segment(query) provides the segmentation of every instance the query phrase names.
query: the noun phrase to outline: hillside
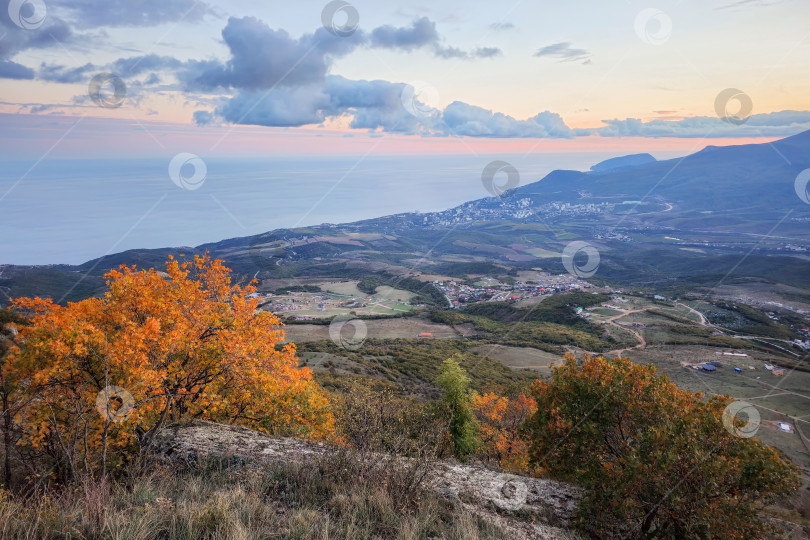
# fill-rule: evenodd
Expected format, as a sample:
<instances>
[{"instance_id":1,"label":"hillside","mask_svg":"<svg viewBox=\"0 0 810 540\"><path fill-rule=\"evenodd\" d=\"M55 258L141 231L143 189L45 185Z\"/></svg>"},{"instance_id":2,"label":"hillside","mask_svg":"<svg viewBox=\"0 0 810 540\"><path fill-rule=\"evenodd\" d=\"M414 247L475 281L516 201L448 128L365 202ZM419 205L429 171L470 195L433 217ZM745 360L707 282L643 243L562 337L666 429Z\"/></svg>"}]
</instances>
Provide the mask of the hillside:
<instances>
[{"instance_id":1,"label":"hillside","mask_svg":"<svg viewBox=\"0 0 810 540\"><path fill-rule=\"evenodd\" d=\"M623 166L623 157L601 172L555 171L538 181L525 184L498 198L479 199L442 212L423 214L401 214L346 224L278 230L191 247L130 251L109 255L77 266L1 267L0 288L4 293L0 303L8 303L8 297L41 294L63 301L83 298L101 291L101 274L124 263L145 267L159 266L168 254L209 252L248 277L334 276L354 279L382 271L403 276L413 267L425 273L455 271L447 264L491 262L517 268L540 267L555 273L564 271L558 255L570 240L591 241L600 252L602 264L595 278L620 285L673 288L715 284L733 279L783 283L800 288L810 287L810 262L801 255L810 248L810 208L795 195L794 180L799 172L810 166L810 131L772 143L708 148L682 158L660 161L633 158L634 167Z\"/></svg>"},{"instance_id":2,"label":"hillside","mask_svg":"<svg viewBox=\"0 0 810 540\"><path fill-rule=\"evenodd\" d=\"M810 131L770 143L707 148L685 157L643 164L628 170L608 170L601 174L555 171L540 181L516 188L515 197L529 197L534 201L560 200L565 202L640 201L654 201L675 204L674 211L651 213L644 219L651 223L681 227L718 227L728 231L745 232L775 223L789 211L806 217L810 209L795 195L794 182L797 175L810 165ZM800 238L807 238L806 228L788 226L788 231Z\"/></svg>"},{"instance_id":3,"label":"hillside","mask_svg":"<svg viewBox=\"0 0 810 540\"><path fill-rule=\"evenodd\" d=\"M437 462L430 466L426 483L429 489L450 502L506 531L514 539L545 538L550 540L579 538L577 534L569 529L581 492L578 488L556 481L499 472L482 467L455 463ZM152 454L180 469L199 466L212 458L240 461L246 465L263 467L295 464L313 467L328 454L338 450L325 445L309 443L303 440L273 438L248 429L204 422L184 426L170 426L159 433L151 450ZM387 460L390 467L405 467L404 460L395 456L379 456L378 459Z\"/></svg>"},{"instance_id":4,"label":"hillside","mask_svg":"<svg viewBox=\"0 0 810 540\"><path fill-rule=\"evenodd\" d=\"M644 165L657 161L652 155L645 153L641 154L636 154L611 158L594 165L591 167L591 171L596 172L605 172L619 169L630 168Z\"/></svg>"}]
</instances>

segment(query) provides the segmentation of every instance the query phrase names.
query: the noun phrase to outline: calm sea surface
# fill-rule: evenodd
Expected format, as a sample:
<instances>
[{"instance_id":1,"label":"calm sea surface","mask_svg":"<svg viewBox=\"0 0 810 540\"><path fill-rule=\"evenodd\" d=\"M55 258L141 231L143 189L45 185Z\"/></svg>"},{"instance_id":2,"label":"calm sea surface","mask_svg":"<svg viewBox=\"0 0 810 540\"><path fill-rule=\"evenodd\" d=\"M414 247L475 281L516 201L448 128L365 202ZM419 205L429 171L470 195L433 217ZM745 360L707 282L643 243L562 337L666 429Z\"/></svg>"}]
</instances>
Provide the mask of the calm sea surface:
<instances>
[{"instance_id":1,"label":"calm sea surface","mask_svg":"<svg viewBox=\"0 0 810 540\"><path fill-rule=\"evenodd\" d=\"M183 190L170 180L167 160L60 160L33 162L4 162L0 176L0 264L81 263L100 256L129 249L194 245L281 228L326 223L342 223L402 212L444 210L466 201L488 196L481 183L481 170L495 158L512 163L521 173L521 185L536 181L555 168L586 170L593 164L611 156L602 153L519 156L455 156L338 157L318 158L310 157L251 159L208 159L205 163L207 173L198 190ZM194 174L191 163L180 170L186 177Z\"/></svg>"}]
</instances>

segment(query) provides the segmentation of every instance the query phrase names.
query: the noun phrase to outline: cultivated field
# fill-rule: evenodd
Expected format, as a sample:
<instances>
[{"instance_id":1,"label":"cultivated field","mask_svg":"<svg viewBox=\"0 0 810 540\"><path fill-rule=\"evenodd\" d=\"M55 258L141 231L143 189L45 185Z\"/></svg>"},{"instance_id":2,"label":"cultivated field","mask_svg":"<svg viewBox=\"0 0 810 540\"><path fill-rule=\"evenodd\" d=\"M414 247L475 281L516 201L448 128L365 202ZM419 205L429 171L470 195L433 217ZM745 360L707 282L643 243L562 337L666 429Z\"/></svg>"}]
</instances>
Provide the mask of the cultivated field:
<instances>
[{"instance_id":1,"label":"cultivated field","mask_svg":"<svg viewBox=\"0 0 810 540\"><path fill-rule=\"evenodd\" d=\"M275 295L268 298L269 304L265 309L272 311L284 319L294 316L304 316L319 319L331 318L337 315L347 315L353 312L356 315L393 315L411 312L415 307L407 304L415 295L411 292L386 286L377 287L377 292L372 296L357 289L357 281L321 281L310 283L320 287L324 292L314 293L291 292L287 294ZM361 305L347 306L355 301Z\"/></svg>"},{"instance_id":2,"label":"cultivated field","mask_svg":"<svg viewBox=\"0 0 810 540\"><path fill-rule=\"evenodd\" d=\"M431 322L426 320L413 317L414 318L395 319L363 320L367 330L367 339L405 339L418 337L420 333L432 333L434 339L456 338L460 335L450 326ZM329 340L329 325L301 324L295 324L284 327L287 342L303 342Z\"/></svg>"},{"instance_id":3,"label":"cultivated field","mask_svg":"<svg viewBox=\"0 0 810 540\"><path fill-rule=\"evenodd\" d=\"M352 296L361 298L367 296L367 293L360 291L357 287L358 281L354 280L352 281L337 281L317 282L315 284L325 291L345 296Z\"/></svg>"},{"instance_id":4,"label":"cultivated field","mask_svg":"<svg viewBox=\"0 0 810 540\"><path fill-rule=\"evenodd\" d=\"M531 369L543 375L551 375L551 366L561 363L563 357L548 352L526 347L515 347L496 344L488 344L472 348L471 351L484 355L496 360L513 369Z\"/></svg>"}]
</instances>

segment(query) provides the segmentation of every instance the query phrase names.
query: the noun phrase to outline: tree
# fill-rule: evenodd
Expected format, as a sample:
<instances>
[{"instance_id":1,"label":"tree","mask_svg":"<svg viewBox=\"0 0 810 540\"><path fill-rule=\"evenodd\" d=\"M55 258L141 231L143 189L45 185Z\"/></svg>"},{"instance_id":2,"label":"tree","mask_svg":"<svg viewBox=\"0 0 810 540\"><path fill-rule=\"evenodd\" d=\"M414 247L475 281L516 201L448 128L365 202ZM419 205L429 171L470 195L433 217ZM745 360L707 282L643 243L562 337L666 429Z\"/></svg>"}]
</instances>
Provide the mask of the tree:
<instances>
[{"instance_id":1,"label":"tree","mask_svg":"<svg viewBox=\"0 0 810 540\"><path fill-rule=\"evenodd\" d=\"M439 386L444 392L443 400L449 411L449 432L453 445L454 453L456 457L463 460L474 451L478 444L476 436L478 427L472 409L472 397L468 388L470 380L465 371L460 365L461 355L453 355L455 356L444 361L437 382Z\"/></svg>"},{"instance_id":2,"label":"tree","mask_svg":"<svg viewBox=\"0 0 810 540\"><path fill-rule=\"evenodd\" d=\"M333 422L323 390L313 381L309 368L299 368L294 345L285 343L280 320L271 313L257 310L258 299L249 297L256 287L232 285L229 268L205 255L181 262L170 257L163 272L123 266L106 274L108 290L103 296L61 306L39 298L16 299L14 307L29 316L30 324L21 331L23 340L16 361L34 371L28 392L37 394L25 410L26 444L55 457L60 475L75 478L80 471L105 473L109 465L123 464L131 455L131 448L146 447L156 432L168 422L194 418L241 424L272 433L321 438L331 433Z\"/></svg>"},{"instance_id":3,"label":"tree","mask_svg":"<svg viewBox=\"0 0 810 540\"><path fill-rule=\"evenodd\" d=\"M12 482L12 471L11 462L13 449L18 435L14 428L14 419L26 402L24 391L29 381L30 371L18 363L12 353L17 348L18 326L23 325L27 322L18 315L6 309L0 309L0 412L2 416L0 423L0 429L3 435L3 484L5 488L10 489Z\"/></svg>"},{"instance_id":4,"label":"tree","mask_svg":"<svg viewBox=\"0 0 810 540\"><path fill-rule=\"evenodd\" d=\"M528 442L522 431L523 424L536 412L537 407L533 399L524 393L509 396L489 392L482 395L473 395L472 405L479 428L478 436L480 443L477 454L487 460L493 460L502 468L520 473L531 473L528 458Z\"/></svg>"},{"instance_id":5,"label":"tree","mask_svg":"<svg viewBox=\"0 0 810 540\"><path fill-rule=\"evenodd\" d=\"M761 538L764 526L757 516L757 509L777 497L792 493L799 485L797 471L778 451L754 439L736 436L724 427L722 416L731 398L711 397L681 391L651 365L638 365L623 357L611 361L600 357L586 360L581 367L570 356L564 365L555 369L550 383L537 382L533 391L538 410L527 424L531 436L530 461L546 469L553 477L582 484L587 491L577 513L579 526L595 537L716 538Z\"/></svg>"}]
</instances>

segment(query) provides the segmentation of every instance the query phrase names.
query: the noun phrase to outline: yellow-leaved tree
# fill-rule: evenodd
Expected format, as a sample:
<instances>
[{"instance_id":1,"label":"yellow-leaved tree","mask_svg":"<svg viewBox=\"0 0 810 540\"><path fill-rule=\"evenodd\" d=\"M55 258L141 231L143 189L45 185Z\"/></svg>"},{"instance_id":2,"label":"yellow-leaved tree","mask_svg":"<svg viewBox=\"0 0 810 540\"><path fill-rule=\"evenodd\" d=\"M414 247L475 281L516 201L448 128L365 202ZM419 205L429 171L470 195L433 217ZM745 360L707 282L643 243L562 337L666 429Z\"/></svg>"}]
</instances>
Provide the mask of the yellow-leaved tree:
<instances>
[{"instance_id":1,"label":"yellow-leaved tree","mask_svg":"<svg viewBox=\"0 0 810 540\"><path fill-rule=\"evenodd\" d=\"M165 272L123 266L106 274L108 290L103 296L61 306L48 300L24 298L15 300L14 307L31 322L22 329L19 344L7 366L24 372L26 381L25 404L16 416L23 448L31 455L49 456L61 478L75 478L82 473L105 474L109 467L120 466L151 441L157 431L168 423L193 418L240 424L271 433L312 438L327 438L333 431L334 423L324 391L314 382L309 368L299 368L294 345L285 343L280 320L269 312L259 311L253 283L243 287L232 283L228 267L206 255L191 260L168 258Z\"/></svg>"}]
</instances>

